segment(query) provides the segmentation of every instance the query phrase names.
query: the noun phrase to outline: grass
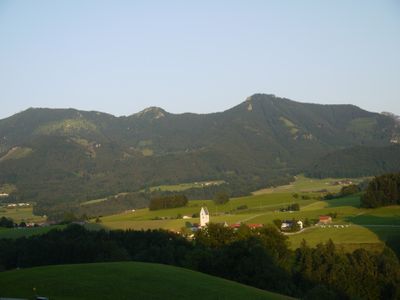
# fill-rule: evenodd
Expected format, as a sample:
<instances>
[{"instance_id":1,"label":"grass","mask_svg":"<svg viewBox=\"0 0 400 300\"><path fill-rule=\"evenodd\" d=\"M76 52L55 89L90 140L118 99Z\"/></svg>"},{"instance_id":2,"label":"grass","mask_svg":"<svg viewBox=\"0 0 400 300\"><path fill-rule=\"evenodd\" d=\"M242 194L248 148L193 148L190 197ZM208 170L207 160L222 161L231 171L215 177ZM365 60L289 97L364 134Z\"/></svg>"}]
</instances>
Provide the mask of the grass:
<instances>
[{"instance_id":1,"label":"grass","mask_svg":"<svg viewBox=\"0 0 400 300\"><path fill-rule=\"evenodd\" d=\"M334 227L327 228L313 227L307 229L302 233L289 236L289 240L291 243L291 248L295 249L299 247L303 239L306 240L307 244L311 246L314 246L322 242L327 242L330 238L335 244L340 245L346 249L346 245L350 245L353 249L353 245L357 245L361 247L366 244L368 248L372 244L378 246L379 249L382 249L383 244L377 235L366 228L361 226L355 225L350 225L349 227L341 228L332 228Z\"/></svg>"},{"instance_id":2,"label":"grass","mask_svg":"<svg viewBox=\"0 0 400 300\"><path fill-rule=\"evenodd\" d=\"M152 211L145 209L139 209L134 212L129 212L102 217L100 225L88 224L95 229L100 226L107 229L156 229L160 228L177 231L184 227L186 222L199 223L199 218L177 219L177 216L190 216L200 211L201 206L207 206L210 213L212 222L233 224L241 222L246 223L252 223L273 224L274 219L284 219L316 220L321 215L332 213L337 213L337 218L333 220L335 224L352 224L345 228L313 228L289 237L292 248L296 248L304 237L310 245L315 245L320 242L325 242L330 238L341 247L350 251L358 247L362 247L370 249L381 249L384 241L391 237L400 238L400 206L385 207L373 209L359 208L360 200L359 195L355 195L327 201L318 200L322 189L326 189L332 192L340 189L341 185L332 185L336 182L342 180L332 178L320 180L306 178L302 176L297 176L296 181L290 185L259 191L252 196L233 198L225 205L216 205L210 200L202 200L190 201L186 207ZM5 230L0 231L0 237L16 237L27 235L40 234L42 229L29 229ZM8 209L6 215L17 220L28 219L33 216L31 208ZM299 203L301 210L297 212L282 212L278 210L294 203ZM162 186L162 188L171 190L188 188L192 184L183 184L172 186ZM301 199L302 194L311 198L307 200ZM246 205L247 209L240 210L236 208ZM355 182L361 181L363 179L351 179ZM299 198L293 198L295 193L299 194ZM92 200L91 204L96 205Z\"/></svg>"},{"instance_id":3,"label":"grass","mask_svg":"<svg viewBox=\"0 0 400 300\"><path fill-rule=\"evenodd\" d=\"M0 228L0 239L3 238L8 238L15 239L21 237L26 237L43 234L46 233L52 229L56 228L61 229L65 227L64 225L57 225L55 226L38 227L26 228Z\"/></svg>"},{"instance_id":4,"label":"grass","mask_svg":"<svg viewBox=\"0 0 400 300\"><path fill-rule=\"evenodd\" d=\"M102 226L111 229L154 229L161 228L178 231L185 226L185 222L198 223L198 217L186 220L174 218L179 214L190 216L194 213L198 213L202 205L207 206L211 214L211 221L217 223L226 222L230 224L241 222L252 223L273 224L273 220L278 219L284 220L288 219L313 220L318 219L320 215L326 215L330 213L336 213L338 217L333 220L333 224L351 224L347 228L322 228L316 227L310 228L301 233L289 236L289 240L293 249L297 248L304 238L312 246L331 239L345 251L351 251L360 247L375 251L381 250L386 239L400 236L400 206L386 207L374 209L368 209L360 208L360 196L356 195L325 201L320 201L315 199L320 194L316 192L308 192L314 199L302 200L293 198L293 191L299 191L312 188L311 184L300 177L300 182L295 185L296 189L291 188L290 192L286 189L267 193L231 199L229 203L217 207L211 200L195 201L189 201L189 205L185 207L155 211L144 209L132 212L110 216L102 218ZM277 209L296 202L300 204L302 210L295 212L282 212ZM241 205L247 205L248 209L242 210L234 210ZM156 216L166 218L162 220L153 220ZM320 187L321 181L316 181L316 187Z\"/></svg>"},{"instance_id":5,"label":"grass","mask_svg":"<svg viewBox=\"0 0 400 300\"><path fill-rule=\"evenodd\" d=\"M148 148L144 148L143 150L142 148L142 155L145 156L152 156L154 152L152 149Z\"/></svg>"},{"instance_id":6,"label":"grass","mask_svg":"<svg viewBox=\"0 0 400 300\"><path fill-rule=\"evenodd\" d=\"M187 221L194 223L199 223L198 217L186 220L182 219L176 219L177 215L186 216L191 216L196 213L199 213L201 207L206 205L211 214L213 222L226 222L230 223L245 222L254 218L266 212L270 212L288 205L295 202L290 193L282 193L280 194L266 194L254 196L236 198L232 198L227 204L221 205L215 205L213 201L209 200L201 200L189 201L189 204L185 207L151 211L147 209L140 209L133 212L128 212L101 218L103 225L111 229L116 229L118 228L125 229L129 228L134 229L150 229L161 228L177 230L184 226ZM314 202L317 200L296 200L302 207ZM236 208L245 204L249 209L241 210L236 210ZM164 218L164 220L153 220L156 218Z\"/></svg>"},{"instance_id":7,"label":"grass","mask_svg":"<svg viewBox=\"0 0 400 300\"><path fill-rule=\"evenodd\" d=\"M202 188L207 185L219 185L225 183L225 181L221 180L217 181L208 181L189 183L185 183L173 185L163 185L151 187L148 189L151 191L158 191L156 190L164 191L179 192L184 191L188 189L195 188ZM114 199L114 197L118 197L120 195L125 195L128 193L119 193L111 197L89 200L81 203L82 206L96 204L100 202L107 201L111 199ZM146 190L140 190L143 192Z\"/></svg>"},{"instance_id":8,"label":"grass","mask_svg":"<svg viewBox=\"0 0 400 300\"><path fill-rule=\"evenodd\" d=\"M219 185L224 183L226 181L221 180L217 180L215 181L206 181L189 183L185 183L173 185L163 185L152 187L151 186L150 191L154 191L158 190L163 191L173 191L177 192L182 191L193 188L203 188L204 186L211 185Z\"/></svg>"},{"instance_id":9,"label":"grass","mask_svg":"<svg viewBox=\"0 0 400 300\"><path fill-rule=\"evenodd\" d=\"M45 221L45 218L33 214L33 207L31 206L29 207L21 207L13 208L1 207L0 210L0 217L4 217L11 218L13 219L15 223L19 223L23 221L26 222L38 222Z\"/></svg>"},{"instance_id":10,"label":"grass","mask_svg":"<svg viewBox=\"0 0 400 300\"><path fill-rule=\"evenodd\" d=\"M375 118L356 118L351 121L349 126L348 126L347 130L355 132L361 132L359 131L366 133L372 130L376 123L377 122Z\"/></svg>"},{"instance_id":11,"label":"grass","mask_svg":"<svg viewBox=\"0 0 400 300\"><path fill-rule=\"evenodd\" d=\"M31 154L34 151L30 148L18 147L14 147L5 155L0 158L0 161L3 161L13 159L19 159L27 156Z\"/></svg>"},{"instance_id":12,"label":"grass","mask_svg":"<svg viewBox=\"0 0 400 300\"><path fill-rule=\"evenodd\" d=\"M286 118L282 117L279 118L290 131L291 134L294 135L299 131L298 127L292 122Z\"/></svg>"},{"instance_id":13,"label":"grass","mask_svg":"<svg viewBox=\"0 0 400 300\"><path fill-rule=\"evenodd\" d=\"M268 188L257 191L252 194L256 194L254 195L269 193L282 192L303 193L307 193L315 191L326 190L330 192L339 192L343 185L334 184L339 181L343 181L345 179L333 178L328 178L320 179L308 178L302 175L297 175L299 176L295 176L295 181L289 185L285 185L272 188ZM357 183L362 181L367 178L351 178L350 180Z\"/></svg>"},{"instance_id":14,"label":"grass","mask_svg":"<svg viewBox=\"0 0 400 300\"><path fill-rule=\"evenodd\" d=\"M133 262L78 264L40 267L22 270L15 270L0 273L0 297L18 297L33 298L34 294L33 287L37 294L58 300L77 299L179 299L290 299L289 297L261 290L223 279L185 269L169 266L156 264Z\"/></svg>"},{"instance_id":15,"label":"grass","mask_svg":"<svg viewBox=\"0 0 400 300\"><path fill-rule=\"evenodd\" d=\"M41 126L35 130L35 133L40 134L45 134L49 135L55 132L62 133L72 133L82 131L93 132L97 131L96 125L89 121L82 119L64 119L64 120L52 122Z\"/></svg>"}]
</instances>

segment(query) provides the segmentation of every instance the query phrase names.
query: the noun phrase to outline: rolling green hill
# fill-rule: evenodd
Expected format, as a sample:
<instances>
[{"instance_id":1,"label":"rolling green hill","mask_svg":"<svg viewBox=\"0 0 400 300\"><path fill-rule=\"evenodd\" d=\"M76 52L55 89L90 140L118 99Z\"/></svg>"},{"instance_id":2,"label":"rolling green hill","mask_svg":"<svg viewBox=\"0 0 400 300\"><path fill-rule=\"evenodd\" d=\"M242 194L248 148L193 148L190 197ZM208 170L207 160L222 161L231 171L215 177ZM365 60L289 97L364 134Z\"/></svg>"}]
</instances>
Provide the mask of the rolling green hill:
<instances>
[{"instance_id":1,"label":"rolling green hill","mask_svg":"<svg viewBox=\"0 0 400 300\"><path fill-rule=\"evenodd\" d=\"M88 112L71 109L29 109L0 121L0 186L12 183L17 189L12 196L19 200L37 202L36 213L47 214L52 210L66 210L69 206L123 192L138 192L149 187L174 184L219 180L226 182L218 187L229 190L232 195L242 195L263 187L289 182L295 174L308 169L326 155L333 152L354 147L387 147L399 141L400 131L397 121L391 116L368 112L351 105L325 105L301 103L271 95L257 94L250 97L244 102L223 112L208 114L171 114L159 108L151 107L139 113L124 117L118 117L98 112ZM354 165L358 175L368 175L377 168L364 160L362 166ZM138 193L135 200L130 200L130 206L143 207L149 200ZM396 153L400 153L399 148L393 148Z\"/></svg>"},{"instance_id":2,"label":"rolling green hill","mask_svg":"<svg viewBox=\"0 0 400 300\"><path fill-rule=\"evenodd\" d=\"M38 295L60 300L77 299L178 299L292 299L292 298L277 294L264 291L223 279L185 269L169 266L156 264L133 262L123 262L121 263L101 263L52 266L10 271L0 273L0 297L20 297L30 298L34 296L34 288Z\"/></svg>"}]
</instances>

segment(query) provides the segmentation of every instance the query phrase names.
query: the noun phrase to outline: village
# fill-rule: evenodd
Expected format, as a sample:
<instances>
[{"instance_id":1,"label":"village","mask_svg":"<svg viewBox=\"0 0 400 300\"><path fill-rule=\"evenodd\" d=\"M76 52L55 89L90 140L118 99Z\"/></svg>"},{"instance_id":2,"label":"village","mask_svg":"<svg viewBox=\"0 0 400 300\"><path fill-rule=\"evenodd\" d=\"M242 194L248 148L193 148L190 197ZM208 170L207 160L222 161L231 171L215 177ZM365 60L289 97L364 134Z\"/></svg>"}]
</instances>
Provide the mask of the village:
<instances>
[{"instance_id":1,"label":"village","mask_svg":"<svg viewBox=\"0 0 400 300\"><path fill-rule=\"evenodd\" d=\"M283 220L275 223L280 231L284 234L288 234L299 233L306 229L303 221L299 220L291 219L293 220ZM201 208L199 215L199 223L193 223L187 222L187 227L190 231L194 233L200 230L207 228L208 224L211 223L211 216L206 206ZM347 228L351 225L347 224L344 225L340 224L332 224L332 216L320 215L317 224L306 224L309 226L316 226L322 228ZM244 225L251 229L256 229L264 227L264 224L258 223L237 223L229 224L225 221L217 224L237 230L239 228ZM182 219L192 219L188 216L183 216ZM188 236L192 238L194 234Z\"/></svg>"}]
</instances>

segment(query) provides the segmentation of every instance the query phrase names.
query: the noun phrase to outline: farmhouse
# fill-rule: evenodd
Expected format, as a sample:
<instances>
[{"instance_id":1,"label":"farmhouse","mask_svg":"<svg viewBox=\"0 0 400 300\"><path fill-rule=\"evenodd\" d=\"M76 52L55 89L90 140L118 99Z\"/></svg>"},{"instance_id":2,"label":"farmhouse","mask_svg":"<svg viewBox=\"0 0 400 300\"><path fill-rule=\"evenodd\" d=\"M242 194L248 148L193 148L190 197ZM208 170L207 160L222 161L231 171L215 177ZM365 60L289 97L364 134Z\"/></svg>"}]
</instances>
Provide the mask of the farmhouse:
<instances>
[{"instance_id":1,"label":"farmhouse","mask_svg":"<svg viewBox=\"0 0 400 300\"><path fill-rule=\"evenodd\" d=\"M324 216L319 216L319 223L322 224L328 224L332 222L332 218L330 216L322 215Z\"/></svg>"},{"instance_id":2,"label":"farmhouse","mask_svg":"<svg viewBox=\"0 0 400 300\"><path fill-rule=\"evenodd\" d=\"M207 207L202 207L200 213L200 226L203 227L204 227L209 223L210 219L209 213Z\"/></svg>"},{"instance_id":3,"label":"farmhouse","mask_svg":"<svg viewBox=\"0 0 400 300\"><path fill-rule=\"evenodd\" d=\"M263 224L247 224L247 226L251 229L256 229L264 227L263 226Z\"/></svg>"},{"instance_id":4,"label":"farmhouse","mask_svg":"<svg viewBox=\"0 0 400 300\"><path fill-rule=\"evenodd\" d=\"M232 224L228 227L235 229L235 230L239 229L242 225L244 225L250 228L251 229L255 229L262 228L263 226L263 224L250 224L238 223L234 223L236 224Z\"/></svg>"},{"instance_id":5,"label":"farmhouse","mask_svg":"<svg viewBox=\"0 0 400 300\"><path fill-rule=\"evenodd\" d=\"M289 220L283 220L281 226L281 230L288 230L292 229L292 228L296 223L298 226L298 227L300 230L303 229L303 222L301 221Z\"/></svg>"}]
</instances>

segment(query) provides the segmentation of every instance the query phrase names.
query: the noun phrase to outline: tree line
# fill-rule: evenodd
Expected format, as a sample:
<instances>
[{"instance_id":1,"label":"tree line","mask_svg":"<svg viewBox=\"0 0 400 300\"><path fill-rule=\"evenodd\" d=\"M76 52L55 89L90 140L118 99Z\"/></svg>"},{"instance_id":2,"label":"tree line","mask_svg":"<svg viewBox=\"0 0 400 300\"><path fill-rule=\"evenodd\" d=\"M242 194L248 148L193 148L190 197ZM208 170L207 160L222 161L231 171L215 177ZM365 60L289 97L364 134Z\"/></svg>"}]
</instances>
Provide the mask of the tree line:
<instances>
[{"instance_id":1,"label":"tree line","mask_svg":"<svg viewBox=\"0 0 400 300\"><path fill-rule=\"evenodd\" d=\"M383 206L393 205L400 204L400 173L395 173L391 174L387 174L375 177L373 180L371 180L364 194L361 198L361 206L369 208L373 208Z\"/></svg>"},{"instance_id":2,"label":"tree line","mask_svg":"<svg viewBox=\"0 0 400 300\"><path fill-rule=\"evenodd\" d=\"M394 253L388 247L381 253L371 253L361 248L352 253L344 253L338 250L332 242L318 245L313 249L304 242L296 251L289 250L287 237L281 234L275 227L269 226L254 231L243 225L236 231L218 224L210 224L206 229L197 232L193 240L189 240L178 234L162 230L135 231L129 230L101 231L90 231L78 225L71 225L62 230L56 228L45 234L36 236L0 240L0 268L4 270L33 267L43 265L133 260L138 261L168 264L187 268L221 277L264 289L304 299L398 299L400 295L400 264Z\"/></svg>"},{"instance_id":3,"label":"tree line","mask_svg":"<svg viewBox=\"0 0 400 300\"><path fill-rule=\"evenodd\" d=\"M149 206L149 210L157 210L171 208L182 207L187 205L188 201L187 197L184 195L180 194L176 194L176 195L163 196L155 197L150 200Z\"/></svg>"}]
</instances>

